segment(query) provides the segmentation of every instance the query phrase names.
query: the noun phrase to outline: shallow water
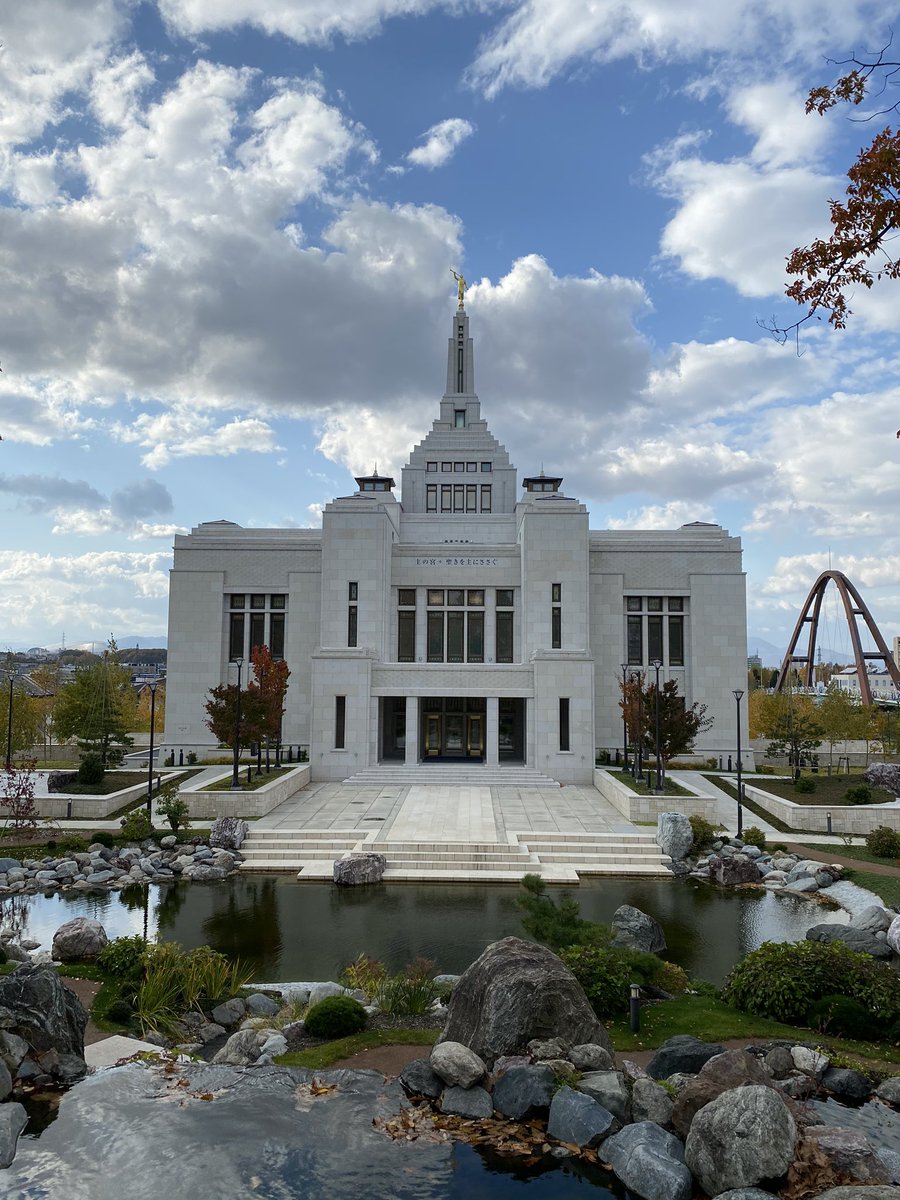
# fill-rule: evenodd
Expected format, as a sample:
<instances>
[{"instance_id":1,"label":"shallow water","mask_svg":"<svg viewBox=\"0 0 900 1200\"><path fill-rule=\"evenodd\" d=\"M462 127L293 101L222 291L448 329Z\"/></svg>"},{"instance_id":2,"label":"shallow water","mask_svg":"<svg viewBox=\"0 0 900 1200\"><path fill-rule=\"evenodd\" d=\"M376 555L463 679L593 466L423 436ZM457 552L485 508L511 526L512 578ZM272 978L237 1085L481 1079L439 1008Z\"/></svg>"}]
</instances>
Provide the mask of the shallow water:
<instances>
[{"instance_id":1,"label":"shallow water","mask_svg":"<svg viewBox=\"0 0 900 1200\"><path fill-rule=\"evenodd\" d=\"M300 884L290 875L252 875L217 884L159 885L108 893L15 897L0 899L0 927L13 927L48 948L58 925L78 915L98 919L112 937L145 932L190 947L206 944L253 964L258 981L329 979L361 952L382 960L396 970L421 955L434 961L442 972L461 973L492 940L522 932L514 887L482 885L393 884L344 889L328 884ZM738 959L765 941L799 941L811 925L824 922L847 923L849 914L802 899L753 890L728 891L695 881L616 879L585 883L564 893L577 898L584 918L609 923L616 908L627 902L655 916L665 930L669 957L695 976L719 984Z\"/></svg>"}]
</instances>

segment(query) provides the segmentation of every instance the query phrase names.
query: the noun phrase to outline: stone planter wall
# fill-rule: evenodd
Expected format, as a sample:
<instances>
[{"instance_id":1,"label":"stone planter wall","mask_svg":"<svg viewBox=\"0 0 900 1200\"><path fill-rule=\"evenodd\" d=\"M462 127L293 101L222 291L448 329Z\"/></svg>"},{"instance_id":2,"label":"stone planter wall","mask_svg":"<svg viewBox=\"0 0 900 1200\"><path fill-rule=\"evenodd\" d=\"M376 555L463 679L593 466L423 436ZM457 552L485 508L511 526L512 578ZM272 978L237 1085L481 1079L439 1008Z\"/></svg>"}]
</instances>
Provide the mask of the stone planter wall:
<instances>
[{"instance_id":1,"label":"stone planter wall","mask_svg":"<svg viewBox=\"0 0 900 1200\"><path fill-rule=\"evenodd\" d=\"M257 789L249 791L240 790L228 791L192 790L188 787L181 788L180 797L188 803L190 820L212 820L220 816L245 817L259 817L264 816L297 792L309 784L310 766L306 763L298 766L287 774ZM220 779L231 778L232 770L224 767Z\"/></svg>"},{"instance_id":2,"label":"stone planter wall","mask_svg":"<svg viewBox=\"0 0 900 1200\"><path fill-rule=\"evenodd\" d=\"M599 768L594 770L594 788L629 821L655 824L660 812L677 811L689 816L699 815L715 824L717 820L717 806L714 798L695 793L691 796L665 795L641 795L632 791L620 781L614 773Z\"/></svg>"},{"instance_id":3,"label":"stone planter wall","mask_svg":"<svg viewBox=\"0 0 900 1200\"><path fill-rule=\"evenodd\" d=\"M57 820L102 820L118 810L147 795L147 771L133 773L138 781L132 786L107 795L77 795L62 793L35 796L35 804L41 817ZM178 777L181 772L175 771L162 775L164 781Z\"/></svg>"},{"instance_id":4,"label":"stone planter wall","mask_svg":"<svg viewBox=\"0 0 900 1200\"><path fill-rule=\"evenodd\" d=\"M745 795L766 812L793 829L819 833L827 833L827 813L832 813L832 831L837 834L845 833L864 836L882 824L900 832L900 804L896 801L878 805L837 806L817 805L805 805L775 795L757 786L746 784Z\"/></svg>"}]
</instances>

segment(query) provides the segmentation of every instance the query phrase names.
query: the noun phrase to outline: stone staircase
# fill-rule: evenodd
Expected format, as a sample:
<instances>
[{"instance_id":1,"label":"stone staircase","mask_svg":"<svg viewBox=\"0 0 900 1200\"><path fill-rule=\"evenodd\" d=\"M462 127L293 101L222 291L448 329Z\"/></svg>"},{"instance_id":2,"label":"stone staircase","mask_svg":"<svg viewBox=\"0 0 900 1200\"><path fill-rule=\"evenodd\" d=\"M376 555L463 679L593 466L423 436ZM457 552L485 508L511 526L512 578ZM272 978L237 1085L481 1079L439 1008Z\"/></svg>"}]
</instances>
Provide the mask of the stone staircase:
<instances>
[{"instance_id":1,"label":"stone staircase","mask_svg":"<svg viewBox=\"0 0 900 1200\"><path fill-rule=\"evenodd\" d=\"M530 767L513 765L490 767L485 764L423 763L412 765L385 763L364 769L343 781L347 785L374 786L433 786L464 787L468 786L559 789L558 782Z\"/></svg>"},{"instance_id":2,"label":"stone staircase","mask_svg":"<svg viewBox=\"0 0 900 1200\"><path fill-rule=\"evenodd\" d=\"M385 881L518 883L525 873L538 874L548 882L578 884L580 875L609 876L669 877L666 860L650 833L577 835L553 833L510 834L508 842L409 842L380 840L376 831L340 831L265 829L251 832L243 847L242 871L296 872L300 880L331 880L333 860L353 853L376 852L386 856Z\"/></svg>"}]
</instances>

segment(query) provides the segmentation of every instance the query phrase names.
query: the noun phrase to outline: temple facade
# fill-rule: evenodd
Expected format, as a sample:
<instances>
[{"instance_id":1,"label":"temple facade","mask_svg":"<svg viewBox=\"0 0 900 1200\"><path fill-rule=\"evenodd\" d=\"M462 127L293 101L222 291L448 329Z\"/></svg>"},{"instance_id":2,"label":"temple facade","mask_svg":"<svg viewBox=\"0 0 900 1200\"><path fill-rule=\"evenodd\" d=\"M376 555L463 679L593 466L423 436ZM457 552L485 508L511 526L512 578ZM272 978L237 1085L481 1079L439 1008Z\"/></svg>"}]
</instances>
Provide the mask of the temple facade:
<instances>
[{"instance_id":1,"label":"temple facade","mask_svg":"<svg viewBox=\"0 0 900 1200\"><path fill-rule=\"evenodd\" d=\"M475 386L473 343L461 294L449 337L446 386L437 417L402 469L400 499L394 479L377 473L355 479L358 490L327 505L320 529L249 529L225 520L205 522L175 540L169 613L165 750L210 756L217 748L205 724L204 704L211 686L236 681L239 661L246 686L251 648L262 642L291 668L281 740L308 748L312 780L340 780L378 764L522 764L563 783L590 782L596 754L623 745L619 684L625 673L661 664L660 679L675 679L687 702L704 702L715 723L697 742L697 751L711 758L733 754L737 738L734 688L746 687L746 600L740 541L717 525L694 523L672 531L591 531L586 506L564 493L561 475L519 474L483 417Z\"/></svg>"}]
</instances>

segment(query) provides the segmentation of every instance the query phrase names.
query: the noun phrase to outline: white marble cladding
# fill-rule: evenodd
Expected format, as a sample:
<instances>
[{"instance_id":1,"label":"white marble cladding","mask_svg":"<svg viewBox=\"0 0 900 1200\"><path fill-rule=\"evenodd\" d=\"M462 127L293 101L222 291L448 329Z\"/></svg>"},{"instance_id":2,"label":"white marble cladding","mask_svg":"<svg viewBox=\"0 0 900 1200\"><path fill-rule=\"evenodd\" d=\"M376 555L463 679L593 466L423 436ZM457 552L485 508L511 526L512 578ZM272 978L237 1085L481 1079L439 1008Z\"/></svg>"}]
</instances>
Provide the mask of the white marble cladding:
<instances>
[{"instance_id":1,"label":"white marble cladding","mask_svg":"<svg viewBox=\"0 0 900 1200\"><path fill-rule=\"evenodd\" d=\"M373 694L387 696L411 695L436 697L450 695L480 696L528 697L534 695L534 673L531 665L503 664L433 664L379 663L373 665L371 682Z\"/></svg>"}]
</instances>

